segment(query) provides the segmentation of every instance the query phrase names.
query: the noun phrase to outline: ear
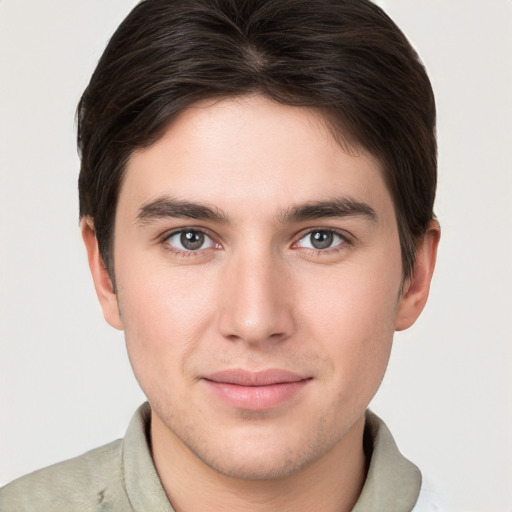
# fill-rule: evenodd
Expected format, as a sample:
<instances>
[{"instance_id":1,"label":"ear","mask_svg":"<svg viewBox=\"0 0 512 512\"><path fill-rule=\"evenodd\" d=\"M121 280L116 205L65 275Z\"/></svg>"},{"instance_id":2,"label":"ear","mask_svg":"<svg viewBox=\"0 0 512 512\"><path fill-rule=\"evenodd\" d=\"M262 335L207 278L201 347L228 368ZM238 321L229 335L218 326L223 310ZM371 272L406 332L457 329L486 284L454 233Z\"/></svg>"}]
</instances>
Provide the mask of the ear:
<instances>
[{"instance_id":1,"label":"ear","mask_svg":"<svg viewBox=\"0 0 512 512\"><path fill-rule=\"evenodd\" d=\"M82 236L87 252L89 265L93 279L95 288L103 313L105 320L113 327L122 331L123 326L116 295L112 282L109 276L100 253L92 219L88 218L82 218L80 224Z\"/></svg>"},{"instance_id":2,"label":"ear","mask_svg":"<svg viewBox=\"0 0 512 512\"><path fill-rule=\"evenodd\" d=\"M417 250L414 267L412 275L404 284L401 298L398 305L395 328L397 331L404 330L413 325L423 310L428 298L431 281L435 265L437 252L440 236L440 227L438 221L432 220L426 233Z\"/></svg>"}]
</instances>

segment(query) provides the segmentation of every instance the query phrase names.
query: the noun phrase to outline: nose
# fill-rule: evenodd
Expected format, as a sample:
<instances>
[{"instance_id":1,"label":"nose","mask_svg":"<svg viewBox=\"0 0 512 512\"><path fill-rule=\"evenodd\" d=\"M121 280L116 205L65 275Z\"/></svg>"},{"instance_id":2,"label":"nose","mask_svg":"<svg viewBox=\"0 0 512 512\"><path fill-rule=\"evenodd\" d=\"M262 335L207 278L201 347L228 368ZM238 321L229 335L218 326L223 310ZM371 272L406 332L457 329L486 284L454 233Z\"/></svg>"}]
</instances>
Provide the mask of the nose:
<instances>
[{"instance_id":1,"label":"nose","mask_svg":"<svg viewBox=\"0 0 512 512\"><path fill-rule=\"evenodd\" d=\"M294 330L294 321L292 307L293 302L291 281L283 263L271 255L270 253L250 254L241 254L233 258L226 266L224 270L220 303L219 329L222 335L227 339L242 341L253 346L285 340L291 336Z\"/></svg>"}]
</instances>

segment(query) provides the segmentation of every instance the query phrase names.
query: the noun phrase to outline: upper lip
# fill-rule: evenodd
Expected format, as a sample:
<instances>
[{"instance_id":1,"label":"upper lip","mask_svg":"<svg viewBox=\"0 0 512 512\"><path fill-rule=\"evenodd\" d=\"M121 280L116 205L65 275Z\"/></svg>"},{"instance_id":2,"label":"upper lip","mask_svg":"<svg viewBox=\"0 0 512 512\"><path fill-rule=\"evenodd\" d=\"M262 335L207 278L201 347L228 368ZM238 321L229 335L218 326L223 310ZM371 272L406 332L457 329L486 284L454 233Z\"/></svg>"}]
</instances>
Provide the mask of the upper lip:
<instances>
[{"instance_id":1,"label":"upper lip","mask_svg":"<svg viewBox=\"0 0 512 512\"><path fill-rule=\"evenodd\" d=\"M207 380L218 383L230 384L244 386L263 386L277 384L299 382L307 379L310 377L305 377L291 371L282 369L268 369L261 371L252 371L241 369L226 369L208 375L204 377Z\"/></svg>"}]
</instances>

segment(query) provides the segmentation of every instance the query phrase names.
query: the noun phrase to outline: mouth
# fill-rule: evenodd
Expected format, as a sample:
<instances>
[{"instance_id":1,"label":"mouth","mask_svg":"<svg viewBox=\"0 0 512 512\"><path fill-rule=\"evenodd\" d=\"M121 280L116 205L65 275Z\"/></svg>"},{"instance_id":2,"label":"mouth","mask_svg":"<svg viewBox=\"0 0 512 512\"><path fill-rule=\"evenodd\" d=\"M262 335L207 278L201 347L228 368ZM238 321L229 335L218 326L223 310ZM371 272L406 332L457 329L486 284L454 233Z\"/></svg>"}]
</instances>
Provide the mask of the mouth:
<instances>
[{"instance_id":1,"label":"mouth","mask_svg":"<svg viewBox=\"0 0 512 512\"><path fill-rule=\"evenodd\" d=\"M213 373L203 378L209 390L218 398L228 405L234 408L253 411L273 409L291 401L298 396L312 379L287 370L277 369L270 369L257 372L253 372L241 369L231 369Z\"/></svg>"}]
</instances>

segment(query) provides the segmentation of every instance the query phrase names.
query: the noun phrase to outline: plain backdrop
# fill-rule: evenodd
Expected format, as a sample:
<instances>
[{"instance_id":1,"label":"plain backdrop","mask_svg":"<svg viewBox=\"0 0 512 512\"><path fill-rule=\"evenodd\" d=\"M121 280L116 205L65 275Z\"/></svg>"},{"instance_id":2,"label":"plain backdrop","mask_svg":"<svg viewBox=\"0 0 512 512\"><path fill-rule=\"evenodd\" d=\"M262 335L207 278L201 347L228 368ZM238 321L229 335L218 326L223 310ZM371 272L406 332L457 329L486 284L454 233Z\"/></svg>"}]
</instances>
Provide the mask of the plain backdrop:
<instances>
[{"instance_id":1,"label":"plain backdrop","mask_svg":"<svg viewBox=\"0 0 512 512\"><path fill-rule=\"evenodd\" d=\"M380 2L411 40L427 66L438 99L439 187L436 211L442 226L442 241L429 304L415 327L397 335L388 373L371 407L387 421L403 453L417 463L444 495L450 511L512 512L512 93L512 0L388 0ZM134 4L134 0L0 0L0 485L39 467L73 456L122 436L132 414L144 397L132 375L124 349L123 336L104 323L90 279L78 229L77 179L79 163L75 148L74 108L109 37Z\"/></svg>"}]
</instances>

